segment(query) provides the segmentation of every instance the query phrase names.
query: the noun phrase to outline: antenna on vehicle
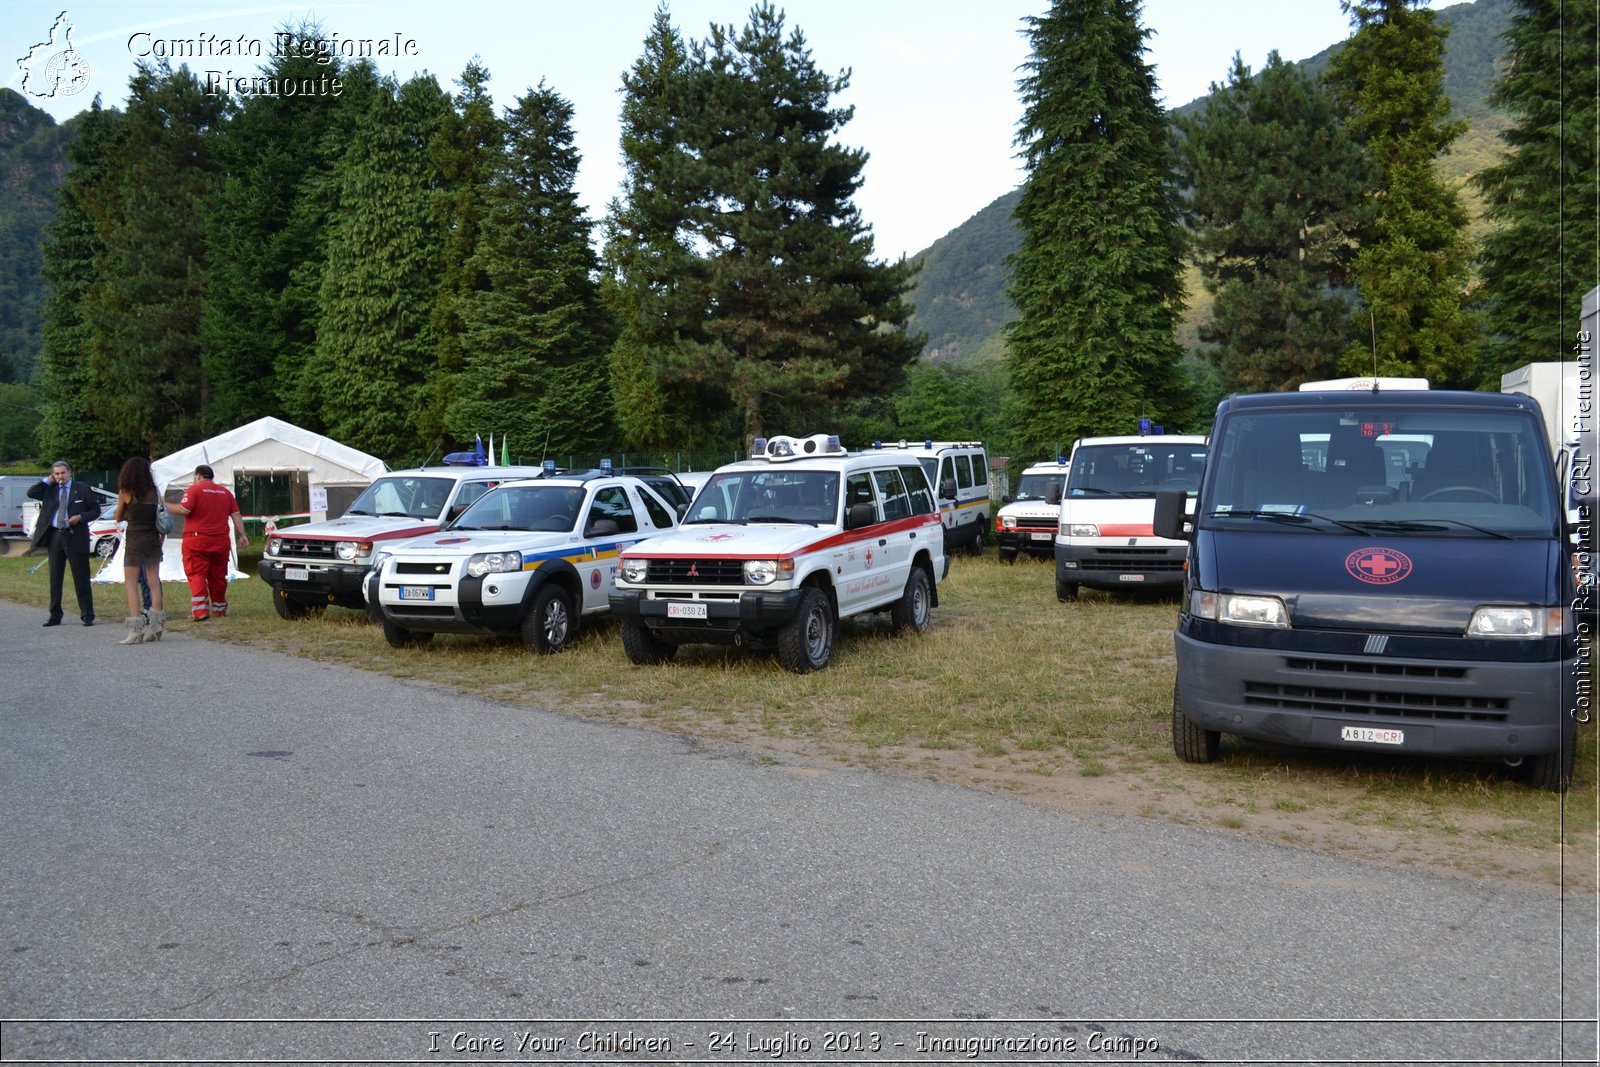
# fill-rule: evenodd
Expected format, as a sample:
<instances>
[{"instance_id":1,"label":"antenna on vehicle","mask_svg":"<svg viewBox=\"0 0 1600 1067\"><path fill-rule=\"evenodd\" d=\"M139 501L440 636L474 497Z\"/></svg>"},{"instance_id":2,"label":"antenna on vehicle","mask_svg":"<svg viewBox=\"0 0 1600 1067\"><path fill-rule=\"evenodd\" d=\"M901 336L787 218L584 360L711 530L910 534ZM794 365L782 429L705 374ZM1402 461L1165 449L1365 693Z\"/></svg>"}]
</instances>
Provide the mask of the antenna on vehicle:
<instances>
[{"instance_id":1,"label":"antenna on vehicle","mask_svg":"<svg viewBox=\"0 0 1600 1067\"><path fill-rule=\"evenodd\" d=\"M420 465L419 469L425 469L434 456L434 454L438 452L439 447L437 444L434 449L429 454L427 459Z\"/></svg>"},{"instance_id":2,"label":"antenna on vehicle","mask_svg":"<svg viewBox=\"0 0 1600 1067\"><path fill-rule=\"evenodd\" d=\"M1379 364L1376 338L1375 311L1369 307L1369 318L1371 325L1371 346L1373 362L1373 384L1372 391L1375 393L1379 391Z\"/></svg>"},{"instance_id":3,"label":"antenna on vehicle","mask_svg":"<svg viewBox=\"0 0 1600 1067\"><path fill-rule=\"evenodd\" d=\"M547 426L547 433L541 453L541 467L547 457L550 431Z\"/></svg>"}]
</instances>

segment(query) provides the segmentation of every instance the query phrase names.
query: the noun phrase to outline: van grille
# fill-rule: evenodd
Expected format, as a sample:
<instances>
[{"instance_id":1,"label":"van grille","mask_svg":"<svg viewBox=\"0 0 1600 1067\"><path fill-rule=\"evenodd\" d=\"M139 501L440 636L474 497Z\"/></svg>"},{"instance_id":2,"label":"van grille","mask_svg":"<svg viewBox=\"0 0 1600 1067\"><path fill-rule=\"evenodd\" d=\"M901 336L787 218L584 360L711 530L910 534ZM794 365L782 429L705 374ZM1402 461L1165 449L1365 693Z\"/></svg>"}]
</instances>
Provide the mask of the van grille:
<instances>
[{"instance_id":1,"label":"van grille","mask_svg":"<svg viewBox=\"0 0 1600 1067\"><path fill-rule=\"evenodd\" d=\"M1389 692L1372 689L1341 688L1330 686L1302 686L1246 681L1244 688L1246 705L1296 711L1441 720L1500 722L1507 720L1508 699L1483 695Z\"/></svg>"},{"instance_id":2,"label":"van grille","mask_svg":"<svg viewBox=\"0 0 1600 1067\"><path fill-rule=\"evenodd\" d=\"M1286 661L1286 666L1294 670L1355 675L1400 677L1420 679L1464 679L1467 674L1467 668L1416 664L1400 664L1375 661L1349 661L1291 658Z\"/></svg>"},{"instance_id":3,"label":"van grille","mask_svg":"<svg viewBox=\"0 0 1600 1067\"><path fill-rule=\"evenodd\" d=\"M691 585L744 585L743 560L713 559L649 559L647 581L654 584Z\"/></svg>"},{"instance_id":4,"label":"van grille","mask_svg":"<svg viewBox=\"0 0 1600 1067\"><path fill-rule=\"evenodd\" d=\"M1099 548L1080 560L1080 569L1091 571L1174 572L1182 572L1186 558L1182 552L1174 554L1169 548L1159 548L1120 547L1115 549Z\"/></svg>"}]
</instances>

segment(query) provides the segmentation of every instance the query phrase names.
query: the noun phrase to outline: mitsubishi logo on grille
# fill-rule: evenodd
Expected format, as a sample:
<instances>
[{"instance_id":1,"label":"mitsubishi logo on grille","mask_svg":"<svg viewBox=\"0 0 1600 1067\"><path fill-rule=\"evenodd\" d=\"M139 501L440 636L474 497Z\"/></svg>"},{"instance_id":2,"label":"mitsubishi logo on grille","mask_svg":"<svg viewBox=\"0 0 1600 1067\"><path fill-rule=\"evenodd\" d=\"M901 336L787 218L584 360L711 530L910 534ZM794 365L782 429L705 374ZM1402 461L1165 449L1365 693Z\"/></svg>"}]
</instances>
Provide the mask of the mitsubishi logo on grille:
<instances>
[{"instance_id":1,"label":"mitsubishi logo on grille","mask_svg":"<svg viewBox=\"0 0 1600 1067\"><path fill-rule=\"evenodd\" d=\"M700 575L696 564L692 563L687 572L687 577L697 577Z\"/></svg>"},{"instance_id":2,"label":"mitsubishi logo on grille","mask_svg":"<svg viewBox=\"0 0 1600 1067\"><path fill-rule=\"evenodd\" d=\"M1388 639L1388 635L1370 635L1366 640L1363 651L1368 654L1381 654L1385 651Z\"/></svg>"}]
</instances>

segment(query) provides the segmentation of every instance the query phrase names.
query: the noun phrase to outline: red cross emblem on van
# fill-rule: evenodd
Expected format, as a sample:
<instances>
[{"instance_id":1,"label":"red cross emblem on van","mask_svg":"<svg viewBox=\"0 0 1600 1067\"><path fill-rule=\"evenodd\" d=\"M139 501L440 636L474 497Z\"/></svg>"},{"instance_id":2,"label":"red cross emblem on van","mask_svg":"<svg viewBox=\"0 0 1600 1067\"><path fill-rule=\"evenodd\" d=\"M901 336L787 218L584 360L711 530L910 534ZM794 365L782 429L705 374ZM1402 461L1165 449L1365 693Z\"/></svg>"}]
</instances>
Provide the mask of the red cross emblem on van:
<instances>
[{"instance_id":1,"label":"red cross emblem on van","mask_svg":"<svg viewBox=\"0 0 1600 1067\"><path fill-rule=\"evenodd\" d=\"M1368 584L1387 585L1401 581L1411 574L1413 567L1411 559L1403 553L1393 549L1381 547L1369 547L1356 550L1347 556L1345 562L1346 569L1353 577Z\"/></svg>"}]
</instances>

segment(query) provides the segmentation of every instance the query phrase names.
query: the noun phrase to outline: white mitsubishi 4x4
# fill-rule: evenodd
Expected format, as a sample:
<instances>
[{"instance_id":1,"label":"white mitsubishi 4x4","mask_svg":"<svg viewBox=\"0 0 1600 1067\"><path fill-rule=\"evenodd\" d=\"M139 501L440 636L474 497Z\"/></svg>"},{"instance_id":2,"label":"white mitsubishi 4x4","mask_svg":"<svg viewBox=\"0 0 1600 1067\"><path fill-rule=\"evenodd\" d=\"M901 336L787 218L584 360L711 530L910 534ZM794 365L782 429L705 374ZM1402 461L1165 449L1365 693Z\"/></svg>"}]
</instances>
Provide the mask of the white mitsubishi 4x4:
<instances>
[{"instance_id":1,"label":"white mitsubishi 4x4","mask_svg":"<svg viewBox=\"0 0 1600 1067\"><path fill-rule=\"evenodd\" d=\"M678 531L623 551L610 606L619 619L624 649L636 665L670 660L680 643L717 643L776 650L785 669L804 674L828 666L839 620L863 613L888 610L901 631L921 632L927 629L947 567L939 512L925 474L915 456L889 451L847 453L833 436L757 438L752 459L720 467L697 494Z\"/></svg>"},{"instance_id":2,"label":"white mitsubishi 4x4","mask_svg":"<svg viewBox=\"0 0 1600 1067\"><path fill-rule=\"evenodd\" d=\"M547 654L564 648L577 636L581 616L606 612L619 550L674 528L676 517L671 507L642 479L601 470L504 484L485 494L443 529L381 550L368 581L368 601L377 605L387 641L396 648L426 642L437 632L519 635L526 646Z\"/></svg>"}]
</instances>

